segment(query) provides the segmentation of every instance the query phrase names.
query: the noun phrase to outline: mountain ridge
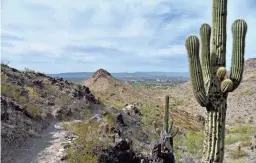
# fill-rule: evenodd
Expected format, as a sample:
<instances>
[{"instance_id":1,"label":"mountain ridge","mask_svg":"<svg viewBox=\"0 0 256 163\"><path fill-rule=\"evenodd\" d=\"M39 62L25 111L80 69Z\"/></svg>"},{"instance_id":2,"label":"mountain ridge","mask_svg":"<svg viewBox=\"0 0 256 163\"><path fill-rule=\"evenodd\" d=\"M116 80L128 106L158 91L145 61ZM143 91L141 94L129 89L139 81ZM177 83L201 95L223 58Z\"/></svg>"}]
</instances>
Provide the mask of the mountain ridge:
<instances>
[{"instance_id":1,"label":"mountain ridge","mask_svg":"<svg viewBox=\"0 0 256 163\"><path fill-rule=\"evenodd\" d=\"M110 74L113 74L111 75L117 78L126 77L153 77L151 76L160 77L164 76L169 77L189 77L189 73L187 72L130 72L121 72L117 73L115 72ZM51 74L46 74L52 77L72 78L88 78L94 74L94 72L69 72L65 73Z\"/></svg>"}]
</instances>

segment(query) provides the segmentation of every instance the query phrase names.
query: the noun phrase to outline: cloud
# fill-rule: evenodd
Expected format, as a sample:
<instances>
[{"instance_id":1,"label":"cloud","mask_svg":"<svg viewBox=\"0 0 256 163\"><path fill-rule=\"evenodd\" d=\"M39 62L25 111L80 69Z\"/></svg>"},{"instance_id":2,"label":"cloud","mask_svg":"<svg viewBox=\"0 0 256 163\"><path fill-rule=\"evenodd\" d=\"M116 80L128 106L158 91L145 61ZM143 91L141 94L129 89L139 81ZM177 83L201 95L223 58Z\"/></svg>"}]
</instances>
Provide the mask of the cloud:
<instances>
[{"instance_id":1,"label":"cloud","mask_svg":"<svg viewBox=\"0 0 256 163\"><path fill-rule=\"evenodd\" d=\"M87 0L78 0L74 1L66 0L57 0L53 1L49 0L7 0L2 0L2 28L1 39L2 57L11 61L11 65L18 68L29 67L43 72L52 73L76 71L94 71L101 67L113 72L120 71L188 71L188 64L184 41L189 34L194 34L199 35L200 24L205 23L211 24L211 1L171 0L149 0L145 1L141 0L108 0L110 1L100 0L91 1ZM248 23L248 33L246 41L246 53L245 58L255 57L256 49L254 45L254 41L256 34L253 30L256 26L256 5L254 0L233 0L228 2L227 45L227 66L230 67L232 47L231 25L234 20L238 18L244 18Z\"/></svg>"},{"instance_id":2,"label":"cloud","mask_svg":"<svg viewBox=\"0 0 256 163\"><path fill-rule=\"evenodd\" d=\"M1 35L1 39L5 41L23 41L24 39L25 38L21 38L21 37L10 34L6 34L2 33Z\"/></svg>"}]
</instances>

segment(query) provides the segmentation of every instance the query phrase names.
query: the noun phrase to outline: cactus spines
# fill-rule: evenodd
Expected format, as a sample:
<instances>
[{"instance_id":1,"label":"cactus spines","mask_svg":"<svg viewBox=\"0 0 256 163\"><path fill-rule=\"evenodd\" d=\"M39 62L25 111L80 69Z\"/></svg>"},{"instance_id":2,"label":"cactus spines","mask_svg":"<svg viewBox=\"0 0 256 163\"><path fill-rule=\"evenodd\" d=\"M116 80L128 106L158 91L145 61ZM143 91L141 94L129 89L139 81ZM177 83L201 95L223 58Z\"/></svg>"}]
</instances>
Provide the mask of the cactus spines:
<instances>
[{"instance_id":1,"label":"cactus spines","mask_svg":"<svg viewBox=\"0 0 256 163\"><path fill-rule=\"evenodd\" d=\"M190 74L194 95L200 105L207 108L207 116L205 126L205 135L203 157L201 161L204 163L209 163L213 162L218 163L222 163L224 156L225 119L226 119L227 100L228 92L234 91L239 85L242 79L244 62L245 40L247 29L247 25L245 21L241 19L236 20L232 25L233 43L231 70L229 78L226 78L226 33L227 11L227 0L213 0L212 24L212 28L207 24L203 24L200 29L201 41L199 44L199 39L194 35L187 37L185 44L187 50L190 70ZM201 43L201 59L199 57L199 53L200 43Z\"/></svg>"}]
</instances>

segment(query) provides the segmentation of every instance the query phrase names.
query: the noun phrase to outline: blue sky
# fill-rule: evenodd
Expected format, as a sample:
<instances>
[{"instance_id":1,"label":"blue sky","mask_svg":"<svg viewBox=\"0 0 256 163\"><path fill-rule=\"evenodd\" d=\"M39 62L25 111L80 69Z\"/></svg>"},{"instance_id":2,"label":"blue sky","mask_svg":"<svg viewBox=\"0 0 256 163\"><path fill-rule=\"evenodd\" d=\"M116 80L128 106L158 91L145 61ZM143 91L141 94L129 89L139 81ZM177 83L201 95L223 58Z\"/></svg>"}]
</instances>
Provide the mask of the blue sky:
<instances>
[{"instance_id":1,"label":"blue sky","mask_svg":"<svg viewBox=\"0 0 256 163\"><path fill-rule=\"evenodd\" d=\"M20 69L28 68L47 73L95 71L101 67L111 72L159 71L173 71L188 72L188 64L184 41L189 34L199 34L199 28L202 23L207 23L211 24L211 10L212 0L199 0L195 1L189 0L71 0L1 0L1 19L2 23L1 38L1 54L2 60L10 62L10 66ZM256 48L255 44L256 32L252 30L256 29L256 0L229 0L228 9L228 19L227 66L230 67L232 42L231 29L231 25L234 20L238 18L242 18L246 20L248 24L248 33L246 41L246 58L256 57Z\"/></svg>"}]
</instances>

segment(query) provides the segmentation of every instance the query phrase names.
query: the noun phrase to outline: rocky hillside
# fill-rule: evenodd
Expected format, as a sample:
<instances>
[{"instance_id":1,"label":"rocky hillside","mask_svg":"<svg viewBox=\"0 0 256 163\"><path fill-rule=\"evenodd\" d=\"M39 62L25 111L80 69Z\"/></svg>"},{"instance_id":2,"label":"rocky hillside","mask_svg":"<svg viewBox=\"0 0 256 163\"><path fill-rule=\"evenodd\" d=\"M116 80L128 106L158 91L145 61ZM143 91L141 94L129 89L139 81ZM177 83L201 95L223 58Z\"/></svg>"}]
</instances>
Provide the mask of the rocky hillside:
<instances>
[{"instance_id":1,"label":"rocky hillside","mask_svg":"<svg viewBox=\"0 0 256 163\"><path fill-rule=\"evenodd\" d=\"M113 77L110 73L102 69L97 70L90 78L84 81L84 85L90 89L99 101L100 101L108 106L112 106L120 109L124 108L128 104L135 104L140 106L139 108L143 115L143 121L147 127L152 127L148 125L148 123L152 124L152 121L157 120L161 121L163 116L163 110L164 98L167 92L160 89L156 89L137 86L134 86L125 81L119 80ZM177 110L176 107L180 103L182 103L183 99L178 99L173 95L170 100L171 102L171 108L174 108L170 111L170 115L175 122L176 125L184 129L194 130L198 130L199 126L197 121L195 117L190 115L189 113L183 110Z\"/></svg>"},{"instance_id":2,"label":"rocky hillside","mask_svg":"<svg viewBox=\"0 0 256 163\"><path fill-rule=\"evenodd\" d=\"M255 152L250 149L250 143L255 141L253 137L256 135L256 118L255 120L256 114L256 58L252 58L245 61L244 72L242 81L238 88L233 92L229 93L228 100L226 118L227 116L226 125L227 132L226 137L226 147L225 162L234 162L253 163L256 161ZM174 87L167 92L170 96L175 97L179 99L183 99L183 103L181 105L177 105L177 109L186 111L194 115L205 115L206 109L200 106L196 101L194 97L191 83L189 82L177 85L178 86ZM236 150L241 147L241 151Z\"/></svg>"},{"instance_id":3,"label":"rocky hillside","mask_svg":"<svg viewBox=\"0 0 256 163\"><path fill-rule=\"evenodd\" d=\"M121 161L115 159L133 159L127 151L123 151L126 156L122 157L110 151L114 149L118 152L122 151L123 147L117 149L118 144L132 141L133 145L129 144L131 151L138 156L136 160L139 161L142 153L146 155L150 154L152 141L156 139L158 134L144 128L152 125L143 123L143 115L138 108L142 108L138 105L126 105L122 110L111 107L108 107L99 102L90 91L88 87L72 83L61 78L55 78L49 77L44 74L27 69L23 72L1 63L1 130L2 142L1 146L2 162L17 162L21 163L34 162L53 162L51 163L77 161L78 157L83 156L79 159L81 163L89 158L95 161L91 162L106 162L103 160ZM99 83L104 77L109 78L112 76L101 70L94 77L98 79ZM106 130L100 127L108 125L108 133L103 135L99 134ZM114 142L117 146L112 149L111 144L113 135L116 138ZM122 85L121 81L111 79L117 84ZM92 138L92 133L97 133ZM91 144L88 150L88 143Z\"/></svg>"},{"instance_id":4,"label":"rocky hillside","mask_svg":"<svg viewBox=\"0 0 256 163\"><path fill-rule=\"evenodd\" d=\"M252 58L245 61L244 72L242 81L238 88L233 92L229 94L228 99L227 118L227 122L229 123L233 123L238 120L244 120L246 123L253 122L253 124L256 124L256 119L253 117L256 117L256 62L256 58ZM205 110L205 108L200 107L198 103L196 101L193 95L192 87L190 82L189 82L182 84L178 85L169 91L170 96L176 96L177 98L184 99L184 103L178 107L179 109L188 111L189 113L198 114L204 114Z\"/></svg>"},{"instance_id":5,"label":"rocky hillside","mask_svg":"<svg viewBox=\"0 0 256 163\"><path fill-rule=\"evenodd\" d=\"M96 108L97 102L94 96L90 91L88 87L74 84L60 78L52 78L40 73L29 70L19 71L4 64L1 64L1 134L2 142L1 146L2 156L2 162L11 161L13 155L16 149L23 145L24 142L32 137L38 136L45 129L54 121L58 121L70 119L80 119L86 116L87 112L91 112Z\"/></svg>"}]
</instances>

